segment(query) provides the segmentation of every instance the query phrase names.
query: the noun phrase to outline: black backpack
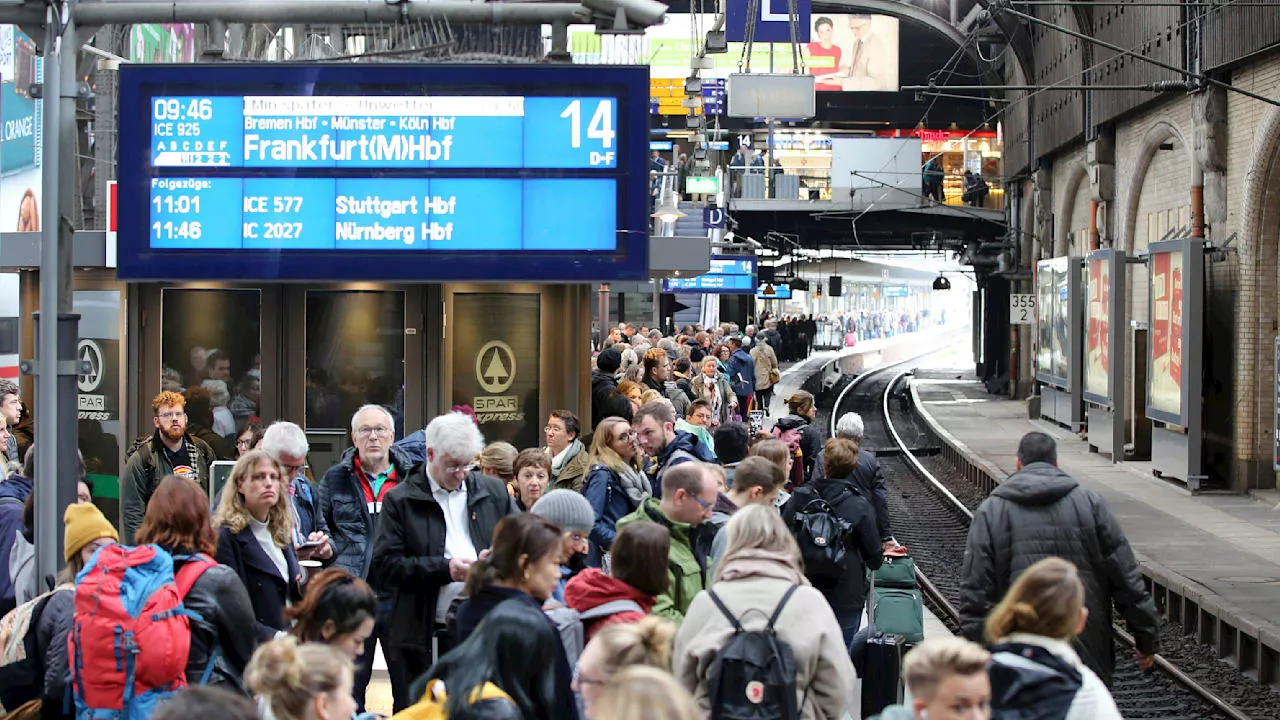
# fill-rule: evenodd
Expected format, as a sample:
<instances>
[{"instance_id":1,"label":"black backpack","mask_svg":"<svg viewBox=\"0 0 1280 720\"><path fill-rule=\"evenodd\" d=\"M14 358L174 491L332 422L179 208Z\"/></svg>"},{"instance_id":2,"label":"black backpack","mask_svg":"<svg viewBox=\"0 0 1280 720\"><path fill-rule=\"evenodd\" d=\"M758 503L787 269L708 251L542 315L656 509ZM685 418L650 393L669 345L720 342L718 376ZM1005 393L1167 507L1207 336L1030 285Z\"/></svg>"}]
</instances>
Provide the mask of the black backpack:
<instances>
[{"instance_id":1,"label":"black backpack","mask_svg":"<svg viewBox=\"0 0 1280 720\"><path fill-rule=\"evenodd\" d=\"M710 598L733 626L734 634L716 656L710 667L708 689L712 720L797 720L801 717L796 698L796 661L790 645L775 634L774 627L785 605L799 586L793 585L785 592L763 630L747 632L712 589L707 591Z\"/></svg>"},{"instance_id":2,"label":"black backpack","mask_svg":"<svg viewBox=\"0 0 1280 720\"><path fill-rule=\"evenodd\" d=\"M844 574L846 567L845 561L854 529L851 523L836 512L833 506L839 503L845 493L853 493L846 485L834 501L828 502L815 488L805 487L797 488L789 502L794 503L798 509L791 519L791 530L800 548L806 574L809 578L835 582Z\"/></svg>"}]
</instances>

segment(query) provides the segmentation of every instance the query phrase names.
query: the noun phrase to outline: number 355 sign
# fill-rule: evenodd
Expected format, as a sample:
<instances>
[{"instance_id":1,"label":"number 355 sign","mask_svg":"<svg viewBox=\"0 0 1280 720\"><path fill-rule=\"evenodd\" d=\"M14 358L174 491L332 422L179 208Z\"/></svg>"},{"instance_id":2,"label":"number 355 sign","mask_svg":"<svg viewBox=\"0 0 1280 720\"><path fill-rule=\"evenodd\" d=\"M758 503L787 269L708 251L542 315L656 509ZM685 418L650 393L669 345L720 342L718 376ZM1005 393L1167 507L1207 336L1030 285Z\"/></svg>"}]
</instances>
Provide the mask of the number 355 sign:
<instances>
[{"instance_id":1,"label":"number 355 sign","mask_svg":"<svg viewBox=\"0 0 1280 720\"><path fill-rule=\"evenodd\" d=\"M1010 294L1010 324L1034 324L1036 307L1036 296L1033 294Z\"/></svg>"}]
</instances>

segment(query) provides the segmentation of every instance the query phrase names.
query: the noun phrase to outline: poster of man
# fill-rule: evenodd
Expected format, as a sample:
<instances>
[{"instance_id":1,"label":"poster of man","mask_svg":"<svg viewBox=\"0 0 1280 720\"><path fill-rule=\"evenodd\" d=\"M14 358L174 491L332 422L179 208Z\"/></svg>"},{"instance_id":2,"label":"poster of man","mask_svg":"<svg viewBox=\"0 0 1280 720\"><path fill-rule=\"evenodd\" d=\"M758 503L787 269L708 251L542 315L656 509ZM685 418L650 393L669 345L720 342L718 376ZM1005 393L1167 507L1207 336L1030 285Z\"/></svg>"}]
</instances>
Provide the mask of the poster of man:
<instances>
[{"instance_id":1,"label":"poster of man","mask_svg":"<svg viewBox=\"0 0 1280 720\"><path fill-rule=\"evenodd\" d=\"M810 74L815 76L815 86L817 91L896 91L898 87L898 55L899 33L898 19L887 16L863 14L844 15L815 15L813 19L812 36L814 40L805 46L806 63Z\"/></svg>"}]
</instances>

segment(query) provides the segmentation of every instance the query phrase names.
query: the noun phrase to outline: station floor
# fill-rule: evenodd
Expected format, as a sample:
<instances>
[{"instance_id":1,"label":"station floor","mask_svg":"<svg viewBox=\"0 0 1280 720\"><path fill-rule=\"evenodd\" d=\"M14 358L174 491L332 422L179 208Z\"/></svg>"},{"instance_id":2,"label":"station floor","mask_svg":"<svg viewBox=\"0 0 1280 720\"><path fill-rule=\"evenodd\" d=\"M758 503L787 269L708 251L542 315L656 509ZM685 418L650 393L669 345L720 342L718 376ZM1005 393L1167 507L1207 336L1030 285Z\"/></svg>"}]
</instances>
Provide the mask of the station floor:
<instances>
[{"instance_id":1,"label":"station floor","mask_svg":"<svg viewBox=\"0 0 1280 720\"><path fill-rule=\"evenodd\" d=\"M971 359L954 357L917 368L915 383L923 411L930 415L968 451L1008 474L1016 472L1016 446L1021 435L1033 430L1044 431L1058 440L1059 466L1082 484L1101 493L1120 522L1140 561L1160 566L1162 571L1185 579L1224 610L1257 627L1259 633L1280 638L1280 506L1275 492L1260 492L1247 495L1208 493L1192 495L1184 486L1154 477L1150 462L1112 463L1107 456L1090 452L1087 443L1057 424L1029 419L1026 403L988 394L973 375Z\"/></svg>"}]
</instances>

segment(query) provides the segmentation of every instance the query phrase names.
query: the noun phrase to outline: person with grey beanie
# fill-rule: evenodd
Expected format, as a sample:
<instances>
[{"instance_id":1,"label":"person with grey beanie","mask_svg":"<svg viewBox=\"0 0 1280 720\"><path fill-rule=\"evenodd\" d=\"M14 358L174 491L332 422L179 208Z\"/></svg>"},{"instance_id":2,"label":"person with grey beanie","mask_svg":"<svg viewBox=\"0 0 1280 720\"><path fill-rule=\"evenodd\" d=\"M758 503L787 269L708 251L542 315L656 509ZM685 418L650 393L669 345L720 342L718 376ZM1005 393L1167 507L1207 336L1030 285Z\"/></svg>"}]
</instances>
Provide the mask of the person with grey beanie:
<instances>
[{"instance_id":1,"label":"person with grey beanie","mask_svg":"<svg viewBox=\"0 0 1280 720\"><path fill-rule=\"evenodd\" d=\"M543 495L532 507L529 512L559 527L563 534L563 549L560 561L561 579L552 595L555 601L564 604L564 589L567 582L585 567L585 559L589 549L588 536L595 523L595 513L589 501L581 494L573 490L558 489Z\"/></svg>"}]
</instances>

